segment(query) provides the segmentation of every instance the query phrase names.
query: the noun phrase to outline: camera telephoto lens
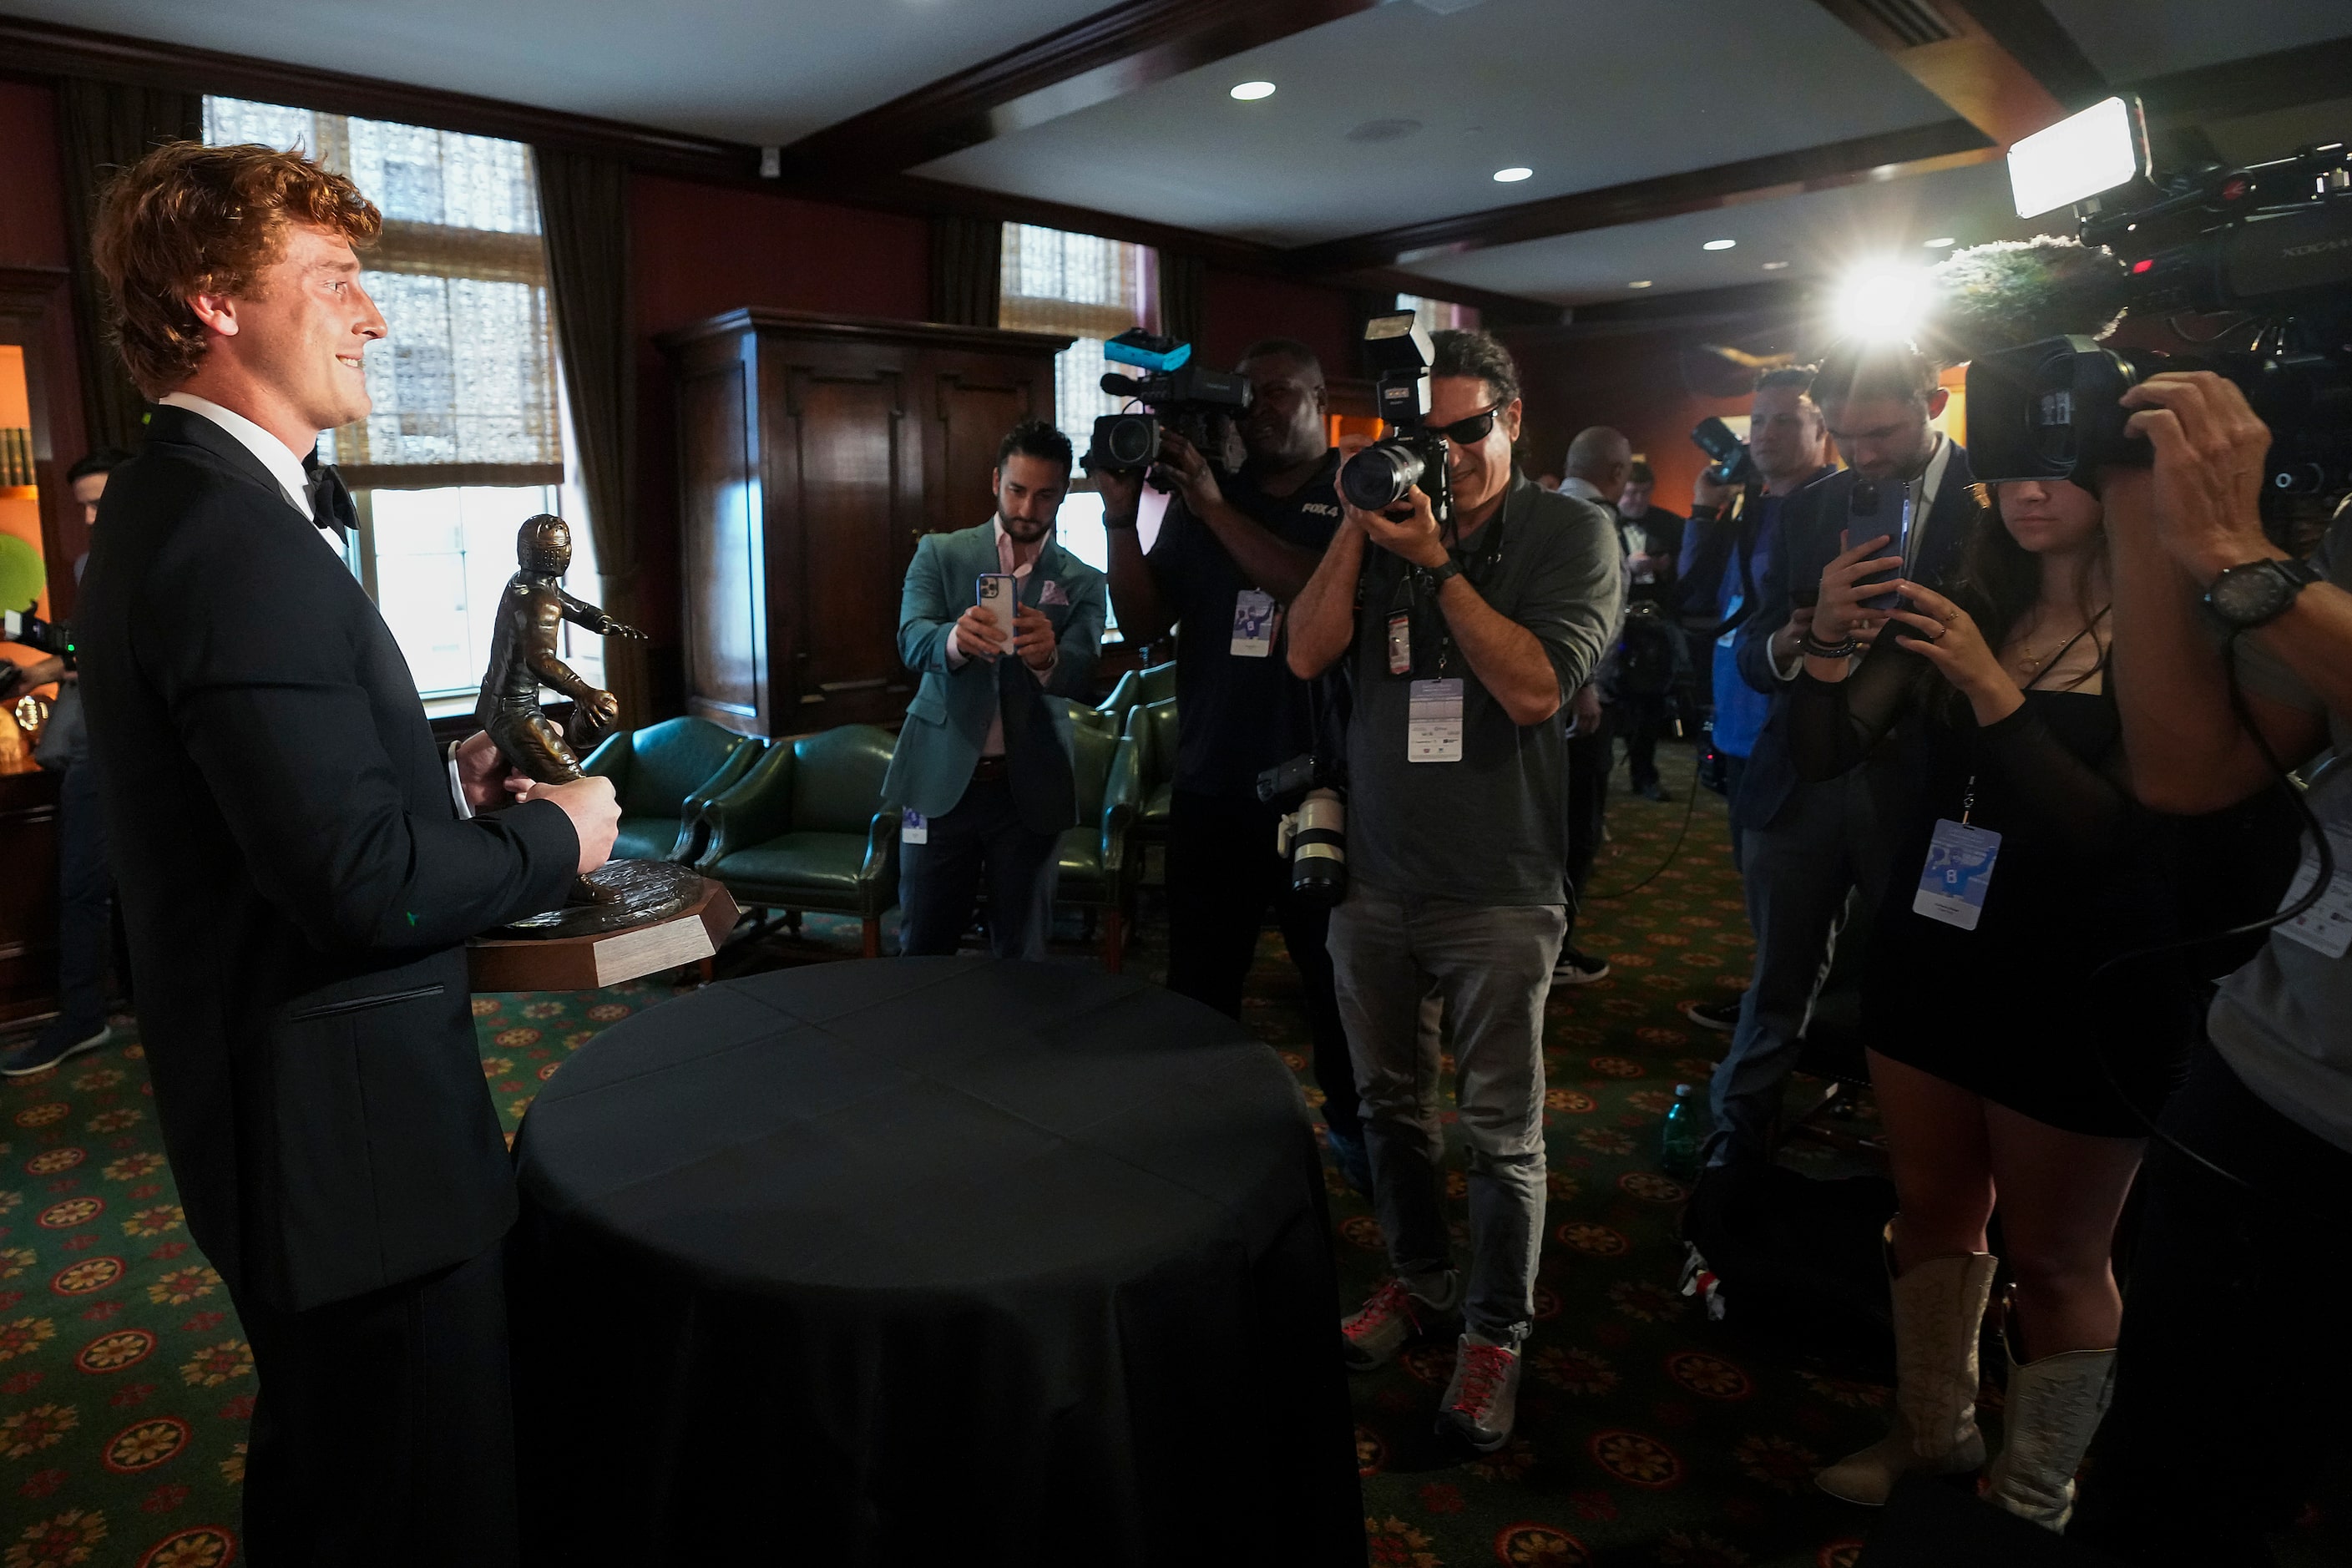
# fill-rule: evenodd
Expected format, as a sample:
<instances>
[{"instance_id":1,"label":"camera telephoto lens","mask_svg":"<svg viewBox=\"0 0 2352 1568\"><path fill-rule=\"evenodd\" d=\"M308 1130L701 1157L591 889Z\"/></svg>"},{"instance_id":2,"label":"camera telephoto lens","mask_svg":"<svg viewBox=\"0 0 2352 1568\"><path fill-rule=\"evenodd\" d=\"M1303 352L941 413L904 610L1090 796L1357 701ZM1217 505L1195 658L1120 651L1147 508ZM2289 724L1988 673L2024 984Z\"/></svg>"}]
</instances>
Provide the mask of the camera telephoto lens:
<instances>
[{"instance_id":1,"label":"camera telephoto lens","mask_svg":"<svg viewBox=\"0 0 2352 1568\"><path fill-rule=\"evenodd\" d=\"M1361 510L1380 511L1396 504L1422 477L1425 467L1420 455L1402 443L1383 440L1362 449L1339 469L1339 487L1347 502Z\"/></svg>"}]
</instances>

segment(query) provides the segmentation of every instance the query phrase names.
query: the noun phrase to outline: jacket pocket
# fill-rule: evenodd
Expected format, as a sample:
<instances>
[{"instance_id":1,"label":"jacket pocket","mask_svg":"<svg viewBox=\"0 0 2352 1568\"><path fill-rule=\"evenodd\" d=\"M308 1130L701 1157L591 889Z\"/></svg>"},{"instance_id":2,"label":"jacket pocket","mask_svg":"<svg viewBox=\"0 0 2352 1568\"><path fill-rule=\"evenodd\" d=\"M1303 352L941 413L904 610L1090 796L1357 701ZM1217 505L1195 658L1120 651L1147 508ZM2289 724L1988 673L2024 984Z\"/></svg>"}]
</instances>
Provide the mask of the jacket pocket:
<instances>
[{"instance_id":1,"label":"jacket pocket","mask_svg":"<svg viewBox=\"0 0 2352 1568\"><path fill-rule=\"evenodd\" d=\"M337 1000L298 1010L288 1016L288 1023L299 1023L352 1014L442 994L446 991L443 984L435 984L367 996Z\"/></svg>"},{"instance_id":2,"label":"jacket pocket","mask_svg":"<svg viewBox=\"0 0 2352 1568\"><path fill-rule=\"evenodd\" d=\"M907 717L938 724L945 724L948 716L944 700L930 688L928 681L910 702L907 710Z\"/></svg>"}]
</instances>

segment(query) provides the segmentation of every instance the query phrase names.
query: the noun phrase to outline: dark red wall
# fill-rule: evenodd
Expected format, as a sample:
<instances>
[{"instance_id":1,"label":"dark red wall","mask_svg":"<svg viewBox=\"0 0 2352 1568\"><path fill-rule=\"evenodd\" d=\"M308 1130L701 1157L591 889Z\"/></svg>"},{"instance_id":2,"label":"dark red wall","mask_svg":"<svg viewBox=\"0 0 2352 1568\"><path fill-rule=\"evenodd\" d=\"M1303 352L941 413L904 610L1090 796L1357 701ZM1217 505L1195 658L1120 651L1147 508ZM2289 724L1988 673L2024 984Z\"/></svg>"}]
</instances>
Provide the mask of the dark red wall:
<instances>
[{"instance_id":1,"label":"dark red wall","mask_svg":"<svg viewBox=\"0 0 2352 1568\"><path fill-rule=\"evenodd\" d=\"M631 237L635 318L637 330L639 586L636 607L653 648L656 700L665 713L677 710L679 608L675 416L667 360L653 342L656 333L733 309L752 306L913 320L929 314L929 226L920 218L817 204L786 196L639 174L631 183Z\"/></svg>"},{"instance_id":2,"label":"dark red wall","mask_svg":"<svg viewBox=\"0 0 2352 1568\"><path fill-rule=\"evenodd\" d=\"M0 147L7 151L0 159L0 266L61 267L68 264L54 92L44 86L0 80Z\"/></svg>"},{"instance_id":3,"label":"dark red wall","mask_svg":"<svg viewBox=\"0 0 2352 1568\"><path fill-rule=\"evenodd\" d=\"M1687 384L1685 370L1689 346L1683 335L1670 331L1603 337L1575 337L1549 330L1536 333L1500 332L1519 364L1526 406L1521 459L1529 472L1560 474L1567 446L1579 431L1594 425L1610 425L1626 435L1636 453L1647 458L1657 473L1656 505L1686 513L1695 479L1706 458L1688 438L1692 427L1710 415L1745 415L1750 397L1707 395L1727 384L1708 381L1704 362L1695 366L1697 390ZM1710 341L1739 341L1729 333L1709 332Z\"/></svg>"},{"instance_id":4,"label":"dark red wall","mask_svg":"<svg viewBox=\"0 0 2352 1568\"><path fill-rule=\"evenodd\" d=\"M1343 290L1210 268L1204 284L1204 325L1198 353L1206 363L1229 366L1255 341L1276 336L1295 338L1317 352L1328 376L1346 378L1358 375L1358 361L1349 297Z\"/></svg>"}]
</instances>

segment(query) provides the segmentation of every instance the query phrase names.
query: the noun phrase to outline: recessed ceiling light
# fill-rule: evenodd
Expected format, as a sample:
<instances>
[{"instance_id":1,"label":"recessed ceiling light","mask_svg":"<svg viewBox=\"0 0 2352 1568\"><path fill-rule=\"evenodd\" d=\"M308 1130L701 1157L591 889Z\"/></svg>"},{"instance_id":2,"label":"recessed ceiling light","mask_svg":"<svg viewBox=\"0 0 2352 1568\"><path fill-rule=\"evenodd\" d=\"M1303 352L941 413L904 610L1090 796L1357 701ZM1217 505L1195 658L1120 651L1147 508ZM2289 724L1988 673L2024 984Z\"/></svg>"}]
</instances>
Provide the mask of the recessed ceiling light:
<instances>
[{"instance_id":1,"label":"recessed ceiling light","mask_svg":"<svg viewBox=\"0 0 2352 1568\"><path fill-rule=\"evenodd\" d=\"M1632 281L1628 283L1627 287L1633 289L1647 289L1653 287L1654 280L1643 279Z\"/></svg>"},{"instance_id":2,"label":"recessed ceiling light","mask_svg":"<svg viewBox=\"0 0 2352 1568\"><path fill-rule=\"evenodd\" d=\"M1719 238L1704 242L1702 248L1708 251L1721 251L1735 247L1738 242L1729 238Z\"/></svg>"},{"instance_id":3,"label":"recessed ceiling light","mask_svg":"<svg viewBox=\"0 0 2352 1568\"><path fill-rule=\"evenodd\" d=\"M1927 240L1924 244L1927 248L1940 248L1950 247L1958 244L1955 237L1944 237Z\"/></svg>"},{"instance_id":4,"label":"recessed ceiling light","mask_svg":"<svg viewBox=\"0 0 2352 1568\"><path fill-rule=\"evenodd\" d=\"M1230 96L1238 100L1248 101L1265 99L1276 92L1276 85L1269 81L1256 80L1237 84L1230 89Z\"/></svg>"},{"instance_id":5,"label":"recessed ceiling light","mask_svg":"<svg viewBox=\"0 0 2352 1568\"><path fill-rule=\"evenodd\" d=\"M1492 178L1497 183L1516 183L1530 178L1533 173L1532 169L1525 166L1511 166L1496 171Z\"/></svg>"},{"instance_id":6,"label":"recessed ceiling light","mask_svg":"<svg viewBox=\"0 0 2352 1568\"><path fill-rule=\"evenodd\" d=\"M1777 260L1762 264L1762 270L1775 271L1788 268L1791 265L1788 260Z\"/></svg>"}]
</instances>

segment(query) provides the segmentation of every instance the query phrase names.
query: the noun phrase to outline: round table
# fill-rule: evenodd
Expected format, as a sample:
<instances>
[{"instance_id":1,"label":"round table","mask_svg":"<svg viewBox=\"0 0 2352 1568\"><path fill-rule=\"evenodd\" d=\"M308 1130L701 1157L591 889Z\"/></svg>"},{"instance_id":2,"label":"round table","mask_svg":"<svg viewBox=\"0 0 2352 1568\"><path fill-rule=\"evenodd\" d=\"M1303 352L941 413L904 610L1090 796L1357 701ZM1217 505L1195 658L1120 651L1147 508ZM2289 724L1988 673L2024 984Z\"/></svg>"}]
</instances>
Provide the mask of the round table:
<instances>
[{"instance_id":1,"label":"round table","mask_svg":"<svg viewBox=\"0 0 2352 1568\"><path fill-rule=\"evenodd\" d=\"M710 986L617 1024L569 1059L530 1110L517 1145L523 1210L513 1249L515 1358L524 1506L535 1561L566 1563L1018 1562L1027 1563L1362 1563L1364 1542L1319 1165L1300 1091L1273 1052L1219 1013L1136 980L1063 965L948 958L828 963Z\"/></svg>"}]
</instances>

